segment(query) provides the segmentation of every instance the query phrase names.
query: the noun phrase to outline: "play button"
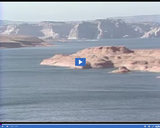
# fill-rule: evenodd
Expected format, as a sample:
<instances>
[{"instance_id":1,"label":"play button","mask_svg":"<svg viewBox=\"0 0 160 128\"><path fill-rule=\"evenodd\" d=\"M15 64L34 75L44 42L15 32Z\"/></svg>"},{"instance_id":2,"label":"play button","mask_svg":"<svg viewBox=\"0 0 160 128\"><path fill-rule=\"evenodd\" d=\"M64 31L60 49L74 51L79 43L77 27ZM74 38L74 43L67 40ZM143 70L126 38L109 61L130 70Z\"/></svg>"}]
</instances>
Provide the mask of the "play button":
<instances>
[{"instance_id":1,"label":"play button","mask_svg":"<svg viewBox=\"0 0 160 128\"><path fill-rule=\"evenodd\" d=\"M75 66L85 66L86 64L86 58L75 58Z\"/></svg>"},{"instance_id":2,"label":"play button","mask_svg":"<svg viewBox=\"0 0 160 128\"><path fill-rule=\"evenodd\" d=\"M79 61L79 64L83 63L80 59Z\"/></svg>"}]
</instances>

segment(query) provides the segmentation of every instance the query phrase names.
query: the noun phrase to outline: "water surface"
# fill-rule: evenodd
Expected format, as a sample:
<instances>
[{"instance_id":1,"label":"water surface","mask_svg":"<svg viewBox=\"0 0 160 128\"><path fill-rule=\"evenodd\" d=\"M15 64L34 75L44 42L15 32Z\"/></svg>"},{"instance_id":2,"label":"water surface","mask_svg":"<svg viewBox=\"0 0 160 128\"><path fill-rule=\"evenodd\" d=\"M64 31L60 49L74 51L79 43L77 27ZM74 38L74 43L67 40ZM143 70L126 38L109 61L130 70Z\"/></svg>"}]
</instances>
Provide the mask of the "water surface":
<instances>
[{"instance_id":1,"label":"water surface","mask_svg":"<svg viewBox=\"0 0 160 128\"><path fill-rule=\"evenodd\" d=\"M122 45L132 49L137 49L160 48L160 39L121 39L119 40L103 40L96 42L88 42L54 43L56 47L45 47L23 48L1 49L0 72L1 77L0 78L1 83L0 90L0 121L23 121L21 122L30 121L44 122L51 121L91 121L103 121L108 122L113 121L117 122L126 121L146 122L153 121L160 122L160 80L156 78L160 73L133 72L128 74L111 74L107 72L114 70L112 69L89 69L83 70L58 67L43 66L39 64L42 60L53 56L54 54L59 53L71 54L87 47L111 45Z\"/></svg>"}]
</instances>

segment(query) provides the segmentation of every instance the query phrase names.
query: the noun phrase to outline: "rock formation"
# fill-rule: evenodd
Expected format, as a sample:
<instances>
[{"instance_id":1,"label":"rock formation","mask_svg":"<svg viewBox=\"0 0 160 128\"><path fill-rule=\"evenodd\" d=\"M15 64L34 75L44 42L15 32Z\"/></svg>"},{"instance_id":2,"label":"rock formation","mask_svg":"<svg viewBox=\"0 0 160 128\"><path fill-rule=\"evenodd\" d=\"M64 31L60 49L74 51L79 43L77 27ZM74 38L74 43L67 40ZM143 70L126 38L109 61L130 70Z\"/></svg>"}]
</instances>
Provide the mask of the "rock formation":
<instances>
[{"instance_id":1,"label":"rock formation","mask_svg":"<svg viewBox=\"0 0 160 128\"><path fill-rule=\"evenodd\" d=\"M68 39L96 39L97 37L97 33L98 35L97 30L97 24L90 22L80 22L82 23L78 23L70 32Z\"/></svg>"},{"instance_id":2,"label":"rock formation","mask_svg":"<svg viewBox=\"0 0 160 128\"><path fill-rule=\"evenodd\" d=\"M131 71L124 66L121 67L118 68L120 69L112 71L111 73L127 73Z\"/></svg>"},{"instance_id":3,"label":"rock formation","mask_svg":"<svg viewBox=\"0 0 160 128\"><path fill-rule=\"evenodd\" d=\"M132 50L125 48L127 47L119 46L112 46L106 47L108 46L104 46L100 47L97 47L87 48L83 50L77 52L77 53L69 55L57 54L54 56L50 58L46 59L41 62L41 65L60 66L74 68L83 68L85 67L75 66L75 58L86 58L88 68L103 68L120 67L125 66L127 69L132 70L144 71L155 72L160 72L160 49L155 50L149 49L145 50Z\"/></svg>"},{"instance_id":4,"label":"rock formation","mask_svg":"<svg viewBox=\"0 0 160 128\"><path fill-rule=\"evenodd\" d=\"M42 40L36 37L30 36L10 35L0 35L0 48L16 48L21 47L40 46L45 46L49 44L46 43Z\"/></svg>"},{"instance_id":5,"label":"rock formation","mask_svg":"<svg viewBox=\"0 0 160 128\"><path fill-rule=\"evenodd\" d=\"M129 23L122 21L124 20L118 19L98 19L96 20L91 21L71 22L62 22L44 21L37 23L17 23L2 25L0 25L0 34L16 35L20 35L35 36L41 39L50 40L71 40L76 39L80 40L85 39L104 39L125 38L159 38L160 24L160 23L151 22Z\"/></svg>"},{"instance_id":6,"label":"rock formation","mask_svg":"<svg viewBox=\"0 0 160 128\"><path fill-rule=\"evenodd\" d=\"M73 27L73 24L71 24L63 22L39 22L41 23L33 24L29 24L25 23L21 24L13 24L2 26L1 25L0 30L1 34L16 35L21 35L34 36L38 37L42 39L60 39L67 38L67 35L68 37L70 31Z\"/></svg>"},{"instance_id":7,"label":"rock formation","mask_svg":"<svg viewBox=\"0 0 160 128\"><path fill-rule=\"evenodd\" d=\"M151 30L143 35L142 38L160 38L160 27L158 28L156 28Z\"/></svg>"}]
</instances>

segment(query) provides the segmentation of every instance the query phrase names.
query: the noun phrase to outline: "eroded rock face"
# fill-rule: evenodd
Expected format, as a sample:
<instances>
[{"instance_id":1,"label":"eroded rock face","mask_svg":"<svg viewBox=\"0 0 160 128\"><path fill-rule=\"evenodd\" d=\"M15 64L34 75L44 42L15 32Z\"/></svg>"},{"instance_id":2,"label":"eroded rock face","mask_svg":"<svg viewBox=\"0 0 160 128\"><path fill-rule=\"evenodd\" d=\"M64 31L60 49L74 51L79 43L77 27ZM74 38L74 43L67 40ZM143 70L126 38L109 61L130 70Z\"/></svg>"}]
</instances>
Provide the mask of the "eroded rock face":
<instances>
[{"instance_id":1,"label":"eroded rock face","mask_svg":"<svg viewBox=\"0 0 160 128\"><path fill-rule=\"evenodd\" d=\"M131 71L124 66L121 67L118 68L120 69L112 71L111 73L127 73Z\"/></svg>"},{"instance_id":2,"label":"eroded rock face","mask_svg":"<svg viewBox=\"0 0 160 128\"><path fill-rule=\"evenodd\" d=\"M97 24L90 22L80 22L82 23L78 23L70 32L68 39L96 39L97 37L98 32L97 29Z\"/></svg>"},{"instance_id":3,"label":"eroded rock face","mask_svg":"<svg viewBox=\"0 0 160 128\"><path fill-rule=\"evenodd\" d=\"M113 20L115 19L108 19L106 20L101 20L97 21L98 25L97 27L99 31L99 33L97 37L97 39L115 38L129 38L133 37L131 38L138 37L136 36L141 34L139 32L134 30L131 25L126 24L123 20L119 19Z\"/></svg>"},{"instance_id":4,"label":"eroded rock face","mask_svg":"<svg viewBox=\"0 0 160 128\"><path fill-rule=\"evenodd\" d=\"M93 22L83 22L76 25L71 31L68 38L71 39L102 39L119 38L128 38L140 36L139 32L134 30L135 29L131 26L127 24L122 20L118 19L106 19L104 20L97 20Z\"/></svg>"},{"instance_id":5,"label":"eroded rock face","mask_svg":"<svg viewBox=\"0 0 160 128\"><path fill-rule=\"evenodd\" d=\"M158 28L156 28L151 30L143 35L142 38L160 38L160 27Z\"/></svg>"},{"instance_id":6,"label":"eroded rock face","mask_svg":"<svg viewBox=\"0 0 160 128\"><path fill-rule=\"evenodd\" d=\"M1 25L0 28L0 34L17 35L24 35L35 36L42 39L53 40L59 40L86 39L102 39L123 38L159 38L159 33L160 23L149 22L133 23L127 23L120 19L99 19L99 20L76 22L62 22L44 21L37 23L23 23L15 24L17 23L6 25Z\"/></svg>"},{"instance_id":7,"label":"eroded rock face","mask_svg":"<svg viewBox=\"0 0 160 128\"><path fill-rule=\"evenodd\" d=\"M150 50L152 49L146 50L132 50L125 48L127 47L119 46L112 46L106 47L108 46L102 46L104 47L99 47L87 48L76 53L75 54L67 55L58 54L52 57L53 58L46 59L41 62L41 65L60 66L74 68L85 68L83 67L75 66L75 58L86 58L86 60L88 63L88 68L103 68L120 67L124 67L119 69L121 71L125 70L128 71L124 68L126 68L129 70L147 71L154 72L160 72L160 50Z\"/></svg>"},{"instance_id":8,"label":"eroded rock face","mask_svg":"<svg viewBox=\"0 0 160 128\"><path fill-rule=\"evenodd\" d=\"M59 39L68 38L69 33L70 31L74 26L74 24L65 22L44 22L46 21L35 24L30 24L26 23L20 24L12 24L4 26L3 25L0 29L1 34L16 35L21 35L34 36L38 37L42 39Z\"/></svg>"}]
</instances>

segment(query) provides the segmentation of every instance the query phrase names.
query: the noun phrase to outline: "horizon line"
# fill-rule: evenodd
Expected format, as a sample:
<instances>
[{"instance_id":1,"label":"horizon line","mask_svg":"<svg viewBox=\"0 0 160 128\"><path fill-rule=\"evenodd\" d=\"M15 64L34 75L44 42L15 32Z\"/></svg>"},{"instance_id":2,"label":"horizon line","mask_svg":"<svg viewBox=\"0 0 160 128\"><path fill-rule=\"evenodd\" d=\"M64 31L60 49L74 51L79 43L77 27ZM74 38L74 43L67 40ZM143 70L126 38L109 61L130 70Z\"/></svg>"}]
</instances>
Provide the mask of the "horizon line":
<instances>
[{"instance_id":1,"label":"horizon line","mask_svg":"<svg viewBox=\"0 0 160 128\"><path fill-rule=\"evenodd\" d=\"M102 18L98 18L94 19L82 20L84 19L80 20L47 20L33 21L17 20L12 20L4 19L0 19L0 21L7 21L20 22L32 22L30 23L37 22L51 21L60 22L74 22L87 21L93 21L99 19L103 19L114 18L118 18L131 17L144 16L158 16L159 15L160 17L160 14L141 14L139 15L135 15L121 16L117 16Z\"/></svg>"}]
</instances>

